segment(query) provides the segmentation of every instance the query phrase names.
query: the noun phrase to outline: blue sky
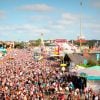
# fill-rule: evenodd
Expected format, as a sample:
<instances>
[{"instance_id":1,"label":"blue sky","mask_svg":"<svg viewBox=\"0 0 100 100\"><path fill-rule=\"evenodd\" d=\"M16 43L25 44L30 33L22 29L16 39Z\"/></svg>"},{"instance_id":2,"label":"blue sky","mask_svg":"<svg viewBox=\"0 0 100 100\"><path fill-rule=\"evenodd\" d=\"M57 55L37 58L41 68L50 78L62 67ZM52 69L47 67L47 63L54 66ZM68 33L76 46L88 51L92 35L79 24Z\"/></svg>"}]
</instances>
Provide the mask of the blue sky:
<instances>
[{"instance_id":1,"label":"blue sky","mask_svg":"<svg viewBox=\"0 0 100 100\"><path fill-rule=\"evenodd\" d=\"M40 34L43 33L44 33L44 39L56 39L61 38L70 40L71 39L77 39L77 37L80 33L80 13L81 11L82 19L82 33L86 39L96 39L100 40L100 0L0 0L0 40L5 40L26 41L40 38ZM82 1L82 7L80 7L80 1Z\"/></svg>"}]
</instances>

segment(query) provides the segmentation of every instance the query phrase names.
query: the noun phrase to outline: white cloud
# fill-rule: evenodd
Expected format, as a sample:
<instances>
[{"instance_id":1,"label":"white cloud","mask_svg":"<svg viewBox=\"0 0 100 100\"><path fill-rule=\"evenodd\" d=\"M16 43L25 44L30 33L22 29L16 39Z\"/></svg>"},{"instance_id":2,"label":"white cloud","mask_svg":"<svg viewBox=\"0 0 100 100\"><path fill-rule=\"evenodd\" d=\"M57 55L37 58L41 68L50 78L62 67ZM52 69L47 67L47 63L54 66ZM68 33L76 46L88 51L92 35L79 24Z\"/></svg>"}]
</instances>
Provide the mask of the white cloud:
<instances>
[{"instance_id":1,"label":"white cloud","mask_svg":"<svg viewBox=\"0 0 100 100\"><path fill-rule=\"evenodd\" d=\"M21 10L29 11L42 12L49 12L54 10L54 8L46 4L33 4L29 5L25 5L18 8Z\"/></svg>"},{"instance_id":2,"label":"white cloud","mask_svg":"<svg viewBox=\"0 0 100 100\"><path fill-rule=\"evenodd\" d=\"M97 22L98 21L93 22L95 21L91 22L93 21L84 23L83 27L83 31L82 29L83 33L85 33L86 38L92 39L96 39L100 40L100 22L99 21Z\"/></svg>"},{"instance_id":3,"label":"white cloud","mask_svg":"<svg viewBox=\"0 0 100 100\"><path fill-rule=\"evenodd\" d=\"M69 13L63 13L62 16L63 19L75 21L78 17L77 15Z\"/></svg>"},{"instance_id":4,"label":"white cloud","mask_svg":"<svg viewBox=\"0 0 100 100\"><path fill-rule=\"evenodd\" d=\"M50 21L49 25L49 29L50 29L57 33L58 31L58 33L61 32L59 33L73 34L74 32L74 36L76 31L76 34L80 32L80 15L71 13L66 13L68 12L64 13L63 13L59 19L55 21ZM99 33L100 35L100 22L97 20L94 21L95 18L91 18L91 16L85 16L85 14L82 18L82 30L83 34L87 37L89 34L89 37L91 32L91 38L95 37L94 36L94 33L96 38L98 38L96 37L100 38L99 35L100 37Z\"/></svg>"},{"instance_id":5,"label":"white cloud","mask_svg":"<svg viewBox=\"0 0 100 100\"><path fill-rule=\"evenodd\" d=\"M92 6L96 8L100 8L100 1L99 0L95 0L92 2Z\"/></svg>"},{"instance_id":6,"label":"white cloud","mask_svg":"<svg viewBox=\"0 0 100 100\"><path fill-rule=\"evenodd\" d=\"M61 21L60 19L59 23L66 25L76 24L74 23L77 22L79 17L78 15L70 13L63 13L62 16Z\"/></svg>"},{"instance_id":7,"label":"white cloud","mask_svg":"<svg viewBox=\"0 0 100 100\"><path fill-rule=\"evenodd\" d=\"M0 19L5 17L5 12L2 10L0 10Z\"/></svg>"},{"instance_id":8,"label":"white cloud","mask_svg":"<svg viewBox=\"0 0 100 100\"><path fill-rule=\"evenodd\" d=\"M85 22L83 25L83 27L95 30L100 30L100 22L98 21L99 22L95 21L91 21L89 22Z\"/></svg>"},{"instance_id":9,"label":"white cloud","mask_svg":"<svg viewBox=\"0 0 100 100\"><path fill-rule=\"evenodd\" d=\"M35 19L33 20L38 19L42 19L40 20L39 21L39 25L38 23L36 24L34 23L30 24L26 24L10 25L5 25L0 26L0 35L2 32L2 36L6 35L4 36L7 36L3 38L5 38L11 36L11 39L15 39L16 41L16 37L18 40L18 38L23 39L23 37L29 40L31 39L35 39L39 37L40 37L40 32L45 33L47 38L50 37L55 38L55 37L59 38L59 37L63 38L67 38L67 36L69 37L73 36L71 37L76 37L76 34L79 33L80 29L79 25L80 23L79 18L80 16L76 14L70 13L65 12L67 13L62 13L60 17L55 19L51 18L48 17L47 20L46 17L47 16L38 16L38 18L36 16L31 18ZM97 36L98 38L100 37L95 35L99 35L100 31L100 22L97 22L97 20L93 21L95 20L92 20L96 18L91 19L88 17L83 18L86 21L81 21L83 22L82 25L82 31L86 38L87 36L93 38L94 38L94 33L96 38ZM45 23L44 25L41 21L43 21L45 18L46 20L46 22L44 21ZM1 36L0 38L1 40ZM88 18L88 21L87 19Z\"/></svg>"},{"instance_id":10,"label":"white cloud","mask_svg":"<svg viewBox=\"0 0 100 100\"><path fill-rule=\"evenodd\" d=\"M61 15L61 19L56 23L63 25L63 26L67 25L67 26L75 24L78 20L79 16L71 13L64 13Z\"/></svg>"},{"instance_id":11,"label":"white cloud","mask_svg":"<svg viewBox=\"0 0 100 100\"><path fill-rule=\"evenodd\" d=\"M94 23L96 24L91 24L90 27L94 29L99 29L100 31L100 24Z\"/></svg>"},{"instance_id":12,"label":"white cloud","mask_svg":"<svg viewBox=\"0 0 100 100\"><path fill-rule=\"evenodd\" d=\"M54 23L56 24L53 23L48 26L49 28L48 29L50 30L61 31L65 29L65 26L64 26L60 24Z\"/></svg>"},{"instance_id":13,"label":"white cloud","mask_svg":"<svg viewBox=\"0 0 100 100\"><path fill-rule=\"evenodd\" d=\"M30 21L49 21L51 19L50 16L46 16L45 14L45 16L43 15L37 16L39 15L35 16L31 16L30 18Z\"/></svg>"},{"instance_id":14,"label":"white cloud","mask_svg":"<svg viewBox=\"0 0 100 100\"><path fill-rule=\"evenodd\" d=\"M78 20L79 16L74 14L68 13L64 13L62 14L61 15L61 16L58 20L54 21L50 21L49 23L50 25L49 26L58 30L65 30L66 29L67 31L68 27L74 26L72 25L75 25L76 21L78 24Z\"/></svg>"},{"instance_id":15,"label":"white cloud","mask_svg":"<svg viewBox=\"0 0 100 100\"><path fill-rule=\"evenodd\" d=\"M5 34L8 33L16 33L27 34L31 35L29 34L35 34L43 32L46 33L50 31L42 27L38 27L37 25L37 27L30 24L24 24L22 25L10 25L0 26L0 32Z\"/></svg>"},{"instance_id":16,"label":"white cloud","mask_svg":"<svg viewBox=\"0 0 100 100\"><path fill-rule=\"evenodd\" d=\"M18 39L23 40L27 40L39 38L41 33L45 33L45 34L49 33L49 30L43 27L39 27L31 24L23 24L19 25L8 25L0 26L0 35L1 33L0 37L1 35L0 39L3 40L1 39L8 40L20 40Z\"/></svg>"},{"instance_id":17,"label":"white cloud","mask_svg":"<svg viewBox=\"0 0 100 100\"><path fill-rule=\"evenodd\" d=\"M28 34L27 33L31 34L35 34L43 32L47 33L48 31L48 30L42 27L34 26L30 24L24 24L26 25L16 26L16 31L19 32L19 31L24 34L24 33Z\"/></svg>"}]
</instances>

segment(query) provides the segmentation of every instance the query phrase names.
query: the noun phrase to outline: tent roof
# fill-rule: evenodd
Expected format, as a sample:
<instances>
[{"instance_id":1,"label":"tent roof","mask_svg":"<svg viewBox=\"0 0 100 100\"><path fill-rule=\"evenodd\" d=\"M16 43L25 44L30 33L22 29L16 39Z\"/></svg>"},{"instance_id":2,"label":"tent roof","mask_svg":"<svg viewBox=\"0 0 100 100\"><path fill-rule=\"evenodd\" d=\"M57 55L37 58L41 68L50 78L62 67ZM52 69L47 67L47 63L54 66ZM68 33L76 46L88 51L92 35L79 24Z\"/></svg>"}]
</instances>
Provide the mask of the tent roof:
<instances>
[{"instance_id":1,"label":"tent roof","mask_svg":"<svg viewBox=\"0 0 100 100\"><path fill-rule=\"evenodd\" d=\"M100 70L100 66L93 66L87 69L99 70Z\"/></svg>"},{"instance_id":2,"label":"tent roof","mask_svg":"<svg viewBox=\"0 0 100 100\"><path fill-rule=\"evenodd\" d=\"M0 48L0 51L6 51L6 49L2 48Z\"/></svg>"},{"instance_id":3,"label":"tent roof","mask_svg":"<svg viewBox=\"0 0 100 100\"><path fill-rule=\"evenodd\" d=\"M82 69L81 69L76 72L81 73L82 73L82 72L87 74L87 79L90 80L100 80L100 66L93 66L93 67Z\"/></svg>"},{"instance_id":4,"label":"tent roof","mask_svg":"<svg viewBox=\"0 0 100 100\"><path fill-rule=\"evenodd\" d=\"M88 76L87 79L90 80L100 80L100 76Z\"/></svg>"}]
</instances>

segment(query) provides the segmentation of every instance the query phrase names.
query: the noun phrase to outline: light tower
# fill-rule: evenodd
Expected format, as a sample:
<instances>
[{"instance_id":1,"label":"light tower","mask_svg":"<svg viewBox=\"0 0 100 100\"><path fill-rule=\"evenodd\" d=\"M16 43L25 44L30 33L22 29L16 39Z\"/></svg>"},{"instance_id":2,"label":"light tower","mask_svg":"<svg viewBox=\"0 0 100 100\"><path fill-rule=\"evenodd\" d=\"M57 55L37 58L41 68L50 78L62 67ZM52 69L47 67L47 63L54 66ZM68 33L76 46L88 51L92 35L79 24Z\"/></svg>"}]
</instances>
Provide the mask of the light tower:
<instances>
[{"instance_id":1,"label":"light tower","mask_svg":"<svg viewBox=\"0 0 100 100\"><path fill-rule=\"evenodd\" d=\"M83 34L82 33L82 11L81 13L82 7L82 0L80 3L80 34L79 34L77 42L79 42L80 47L80 51L82 51L82 43L85 42L85 38Z\"/></svg>"},{"instance_id":2,"label":"light tower","mask_svg":"<svg viewBox=\"0 0 100 100\"><path fill-rule=\"evenodd\" d=\"M45 47L43 37L43 35L45 34L41 33L41 42L40 46L41 48L41 52L42 56L45 56L45 50L46 52Z\"/></svg>"},{"instance_id":3,"label":"light tower","mask_svg":"<svg viewBox=\"0 0 100 100\"><path fill-rule=\"evenodd\" d=\"M41 46L44 47L44 43L43 36L45 34L41 33Z\"/></svg>"},{"instance_id":4,"label":"light tower","mask_svg":"<svg viewBox=\"0 0 100 100\"><path fill-rule=\"evenodd\" d=\"M80 3L80 36L78 37L80 45L80 52L81 50L82 42L81 44L82 40L82 16L81 12L82 4L82 0Z\"/></svg>"}]
</instances>

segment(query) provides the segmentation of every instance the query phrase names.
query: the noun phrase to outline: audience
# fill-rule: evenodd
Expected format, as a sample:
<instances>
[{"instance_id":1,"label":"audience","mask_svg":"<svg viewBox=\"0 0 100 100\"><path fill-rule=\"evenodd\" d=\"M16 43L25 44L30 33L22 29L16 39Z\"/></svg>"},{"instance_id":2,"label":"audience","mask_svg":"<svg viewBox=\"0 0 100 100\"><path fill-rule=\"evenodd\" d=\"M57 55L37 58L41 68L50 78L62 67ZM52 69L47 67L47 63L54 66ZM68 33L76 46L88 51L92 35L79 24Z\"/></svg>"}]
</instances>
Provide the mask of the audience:
<instances>
[{"instance_id":1,"label":"audience","mask_svg":"<svg viewBox=\"0 0 100 100\"><path fill-rule=\"evenodd\" d=\"M16 49L9 51L6 56L2 59L0 61L1 61L0 66L0 100L49 100L47 99L54 100L91 100L92 97L92 100L99 100L100 96L100 91L97 93L96 93L91 89L93 88L87 88L86 85L86 79L82 77L76 76L76 74L74 73L68 72L66 69L63 73L60 66L59 68L60 63L59 62L48 59L46 57L43 59L39 61L34 61L33 56L33 51L31 50L24 49L18 50L20 49ZM82 98L84 99L81 99Z\"/></svg>"}]
</instances>

